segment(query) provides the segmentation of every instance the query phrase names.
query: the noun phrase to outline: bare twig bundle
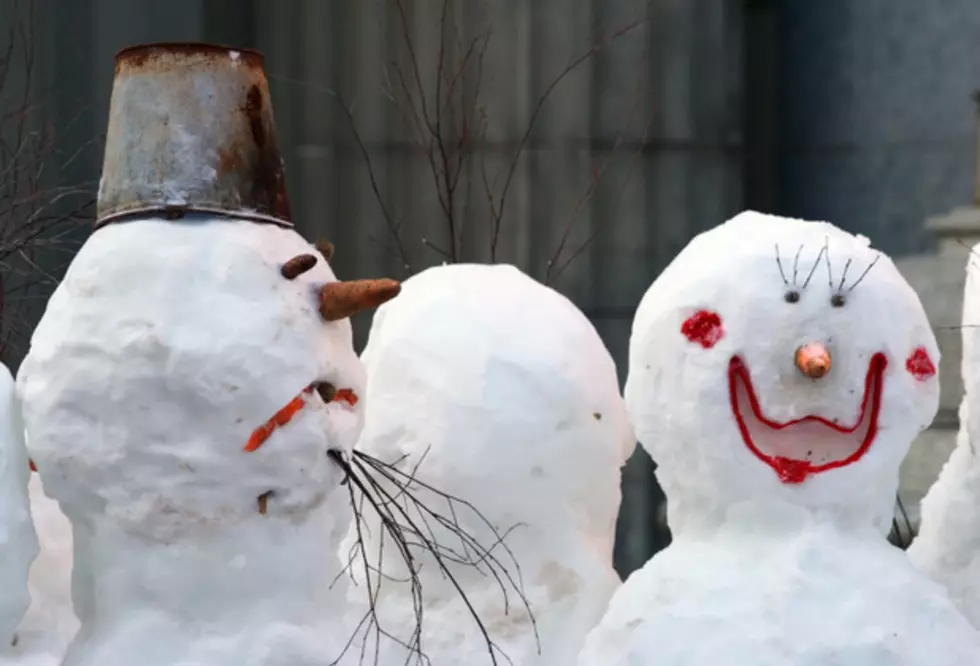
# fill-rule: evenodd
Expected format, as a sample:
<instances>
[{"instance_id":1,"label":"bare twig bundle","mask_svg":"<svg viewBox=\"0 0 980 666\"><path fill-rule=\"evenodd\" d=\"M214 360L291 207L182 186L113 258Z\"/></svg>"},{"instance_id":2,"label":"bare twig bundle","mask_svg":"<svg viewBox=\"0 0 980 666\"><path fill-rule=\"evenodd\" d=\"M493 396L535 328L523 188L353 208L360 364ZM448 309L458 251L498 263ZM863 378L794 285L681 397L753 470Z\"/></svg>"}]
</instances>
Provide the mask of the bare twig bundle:
<instances>
[{"instance_id":1,"label":"bare twig bundle","mask_svg":"<svg viewBox=\"0 0 980 666\"><path fill-rule=\"evenodd\" d=\"M498 657L510 662L497 645L457 577L459 567L470 568L492 578L500 590L506 612L510 612L511 594L515 595L534 626L534 618L524 592L519 565L504 541L512 527L502 534L469 502L441 491L417 479L416 472L424 457L408 472L399 469L398 462L386 463L357 450L349 458L335 450L327 454L345 471L356 536L341 575L350 574L353 580L356 567L366 589L368 607L340 657L359 641L362 660L369 647L377 664L383 636L407 650L406 664L428 664L423 645L423 616L424 598L419 555L426 552L432 556L440 572L456 591L485 642L490 664L499 664ZM408 585L415 621L408 638L396 636L384 625L378 611L378 602L385 581L391 584ZM399 580L381 570L386 543L393 547L407 572L407 579ZM493 543L482 544L462 526L459 516L466 511L493 533ZM367 506L379 521L381 532L375 536L376 552L369 552L370 514L364 514ZM436 531L451 534L452 546L438 535Z\"/></svg>"}]
</instances>

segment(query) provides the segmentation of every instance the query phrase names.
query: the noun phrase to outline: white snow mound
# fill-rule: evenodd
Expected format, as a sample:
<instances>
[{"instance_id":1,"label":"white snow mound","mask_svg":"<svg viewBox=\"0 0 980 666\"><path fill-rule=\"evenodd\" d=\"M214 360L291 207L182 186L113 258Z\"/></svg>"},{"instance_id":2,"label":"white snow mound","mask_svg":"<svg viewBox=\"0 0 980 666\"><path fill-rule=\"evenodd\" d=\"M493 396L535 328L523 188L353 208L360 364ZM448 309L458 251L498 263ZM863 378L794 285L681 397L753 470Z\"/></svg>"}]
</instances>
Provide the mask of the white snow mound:
<instances>
[{"instance_id":1,"label":"white snow mound","mask_svg":"<svg viewBox=\"0 0 980 666\"><path fill-rule=\"evenodd\" d=\"M341 470L325 455L328 449L349 452L361 427L362 407L323 402L316 393L302 393L315 380L363 393L364 371L352 348L350 322L324 322L317 310L317 288L336 279L322 256L313 269L290 281L280 276L280 266L294 256L316 251L295 232L269 225L206 217L172 221L149 219L112 224L91 235L49 302L18 377L32 453L48 495L57 500L73 527L75 552L71 595L82 626L66 657L65 666L283 665L328 664L335 655L338 610L327 602L336 570L333 519L324 498L341 482ZM243 451L251 434L300 394L304 407L253 453Z\"/></svg>"},{"instance_id":2,"label":"white snow mound","mask_svg":"<svg viewBox=\"0 0 980 666\"><path fill-rule=\"evenodd\" d=\"M17 632L18 642L8 652L0 653L0 666L59 666L71 641L76 633L79 625L71 604L72 537L71 525L59 509L57 502L44 494L40 477L34 473L29 484L31 512L40 547L39 553L30 570L31 604Z\"/></svg>"},{"instance_id":3,"label":"white snow mound","mask_svg":"<svg viewBox=\"0 0 980 666\"><path fill-rule=\"evenodd\" d=\"M15 639L15 632L31 602L28 580L30 567L38 552L38 543L30 513L28 489L30 470L23 434L23 427L13 378L7 367L0 364L0 462L0 656Z\"/></svg>"},{"instance_id":4,"label":"white snow mound","mask_svg":"<svg viewBox=\"0 0 980 666\"><path fill-rule=\"evenodd\" d=\"M573 663L586 632L598 621L619 580L612 566L613 532L620 503L620 469L635 445L620 392L614 363L593 326L569 300L508 265L459 265L433 267L405 281L400 296L377 311L363 357L368 373L368 395L365 427L357 449L397 467L447 494L473 504L501 535L521 570L516 570L509 555L498 545L492 552L512 574L520 576L540 634L540 655L532 621L514 590L508 590L509 605L485 565L478 570L450 563L450 568L499 650L498 663L562 665ZM424 601L421 648L434 666L490 663L485 639L450 581L440 573L432 555L417 548ZM382 626L407 641L415 623L409 586L387 578L381 585L379 615ZM471 510L457 502L454 518L484 546L493 546L498 536ZM389 538L385 545L383 570L394 578L404 579L406 571ZM381 664L405 664L406 652L386 641ZM442 546L466 553L458 538L436 527L433 535ZM447 501L416 488L427 504L450 516ZM368 557L376 557L378 525L370 524Z\"/></svg>"},{"instance_id":5,"label":"white snow mound","mask_svg":"<svg viewBox=\"0 0 980 666\"><path fill-rule=\"evenodd\" d=\"M915 436L930 423L938 408L938 349L919 299L888 258L834 225L745 212L694 239L658 278L641 301L633 326L626 400L637 437L658 464L657 473L666 492L673 542L630 577L615 595L602 622L590 633L578 662L582 666L715 666L721 663L739 666L919 666L980 663L980 636L954 606L943 589L920 574L883 538L891 517L900 464ZM807 359L820 358L827 372L814 374Z\"/></svg>"}]
</instances>

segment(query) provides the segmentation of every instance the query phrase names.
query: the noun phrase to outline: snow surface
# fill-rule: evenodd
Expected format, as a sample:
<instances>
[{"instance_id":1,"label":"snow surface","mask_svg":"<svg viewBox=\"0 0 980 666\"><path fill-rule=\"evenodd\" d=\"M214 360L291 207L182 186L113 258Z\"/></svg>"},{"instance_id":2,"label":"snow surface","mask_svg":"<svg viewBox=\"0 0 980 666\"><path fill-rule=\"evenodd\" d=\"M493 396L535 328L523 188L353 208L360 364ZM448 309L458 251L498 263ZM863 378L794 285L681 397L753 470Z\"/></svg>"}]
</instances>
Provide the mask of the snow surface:
<instances>
[{"instance_id":1,"label":"snow surface","mask_svg":"<svg viewBox=\"0 0 980 666\"><path fill-rule=\"evenodd\" d=\"M242 451L251 433L316 379L363 394L364 370L353 350L349 321L324 323L317 310L317 287L336 278L322 257L313 269L290 282L279 275L279 267L294 255L317 252L293 230L235 220L190 217L178 222L148 219L110 225L94 233L79 252L46 308L18 377L32 453L47 492L72 522L75 549L71 596L82 626L66 657L65 666L259 666L328 664L337 652L340 612L331 585L337 572L334 505L325 499L343 478L340 470L325 454L329 448L349 452L359 433L363 409L336 403L325 405L315 393L305 398L307 406L252 454ZM259 513L257 497L271 491L266 516Z\"/></svg>"},{"instance_id":2,"label":"snow surface","mask_svg":"<svg viewBox=\"0 0 980 666\"><path fill-rule=\"evenodd\" d=\"M631 576L614 597L600 625L590 633L579 660L581 666L634 666L662 663L678 666L776 666L900 666L980 663L980 636L954 608L943 589L917 572L882 536L891 517L900 464L912 440L933 419L938 407L937 377L917 379L906 368L906 360L921 346L936 364L940 353L918 298L885 255L857 282L878 254L860 240L830 225L746 212L692 240L644 295L633 324L626 401L638 439L658 463L657 473L666 493L673 543ZM763 415L780 423L814 414L849 426L858 422L871 358L878 352L886 354L877 433L864 456L787 483L743 441L729 394L729 362L736 355L747 365ZM695 344L681 334L682 324L701 309L719 313L725 331L712 347ZM817 381L806 377L793 364L797 347L815 341L825 344L832 354L831 373ZM819 456L835 437L828 428L808 425L779 432L792 433L780 446ZM834 292L846 296L842 307L830 304ZM785 300L789 289L800 295L796 303ZM766 427L757 422L753 437Z\"/></svg>"},{"instance_id":3,"label":"snow surface","mask_svg":"<svg viewBox=\"0 0 980 666\"><path fill-rule=\"evenodd\" d=\"M962 372L965 395L960 407L960 426L955 447L938 478L921 503L919 533L908 550L908 555L914 565L934 579L944 584L960 609L976 627L980 628L980 524L977 520L977 508L980 503L980 462L975 448L980 440L980 406L976 403L980 394L980 330L974 326L980 322L980 271L972 259L980 246L976 245L968 265L964 295L962 339L963 343Z\"/></svg>"},{"instance_id":4,"label":"snow surface","mask_svg":"<svg viewBox=\"0 0 980 666\"><path fill-rule=\"evenodd\" d=\"M59 509L57 502L44 494L40 477L34 473L29 484L31 511L41 550L31 566L30 577L31 605L17 631L17 644L0 654L0 666L58 666L78 628L79 623L72 608L70 592L71 584L72 552L71 525Z\"/></svg>"},{"instance_id":5,"label":"snow surface","mask_svg":"<svg viewBox=\"0 0 980 666\"><path fill-rule=\"evenodd\" d=\"M509 265L457 265L433 267L405 281L400 296L377 311L363 357L368 374L368 395L365 428L356 448L385 461L399 461L398 467L445 492L470 502L502 533L515 526L505 540L517 561L540 637L541 654L527 612L512 589L508 611L499 587L486 571L450 566L505 658L498 653L498 663L562 665L573 663L588 629L595 625L620 581L612 566L614 531L620 500L620 469L635 446L619 387L614 362L590 322L570 301ZM490 663L485 642L459 595L439 570L432 556L419 550L424 606L422 649L434 666ZM387 578L381 585L380 624L406 641L415 624L408 585ZM497 537L471 512L457 506L458 521L484 545L492 545ZM389 540L384 552L384 572L403 581L406 571ZM382 664L405 664L405 650L389 642L382 651ZM446 513L445 502L421 492L427 501ZM494 552L506 567L511 562L499 547ZM439 539L458 550L458 537ZM377 553L374 539L366 552Z\"/></svg>"},{"instance_id":6,"label":"snow surface","mask_svg":"<svg viewBox=\"0 0 980 666\"><path fill-rule=\"evenodd\" d=\"M30 593L28 585L29 569L38 552L38 542L31 518L28 491L30 471L21 418L13 377L6 367L0 364L0 483L0 646L8 646L14 639L16 629L30 605Z\"/></svg>"}]
</instances>

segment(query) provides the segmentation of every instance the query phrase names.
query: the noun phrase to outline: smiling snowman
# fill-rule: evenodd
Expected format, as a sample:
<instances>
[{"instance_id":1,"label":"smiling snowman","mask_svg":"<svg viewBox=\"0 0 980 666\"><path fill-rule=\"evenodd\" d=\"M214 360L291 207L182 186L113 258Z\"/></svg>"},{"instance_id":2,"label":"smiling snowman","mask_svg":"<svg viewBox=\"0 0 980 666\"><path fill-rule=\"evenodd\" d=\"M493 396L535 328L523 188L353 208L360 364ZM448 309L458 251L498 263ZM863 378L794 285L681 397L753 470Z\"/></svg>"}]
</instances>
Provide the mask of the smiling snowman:
<instances>
[{"instance_id":1,"label":"smiling snowman","mask_svg":"<svg viewBox=\"0 0 980 666\"><path fill-rule=\"evenodd\" d=\"M583 666L714 666L721 663L739 666L899 666L980 663L980 637L937 585L920 575L886 539L901 462L915 436L930 423L938 408L937 345L918 298L887 257L869 247L868 241L830 225L746 212L692 240L645 294L633 323L626 400L638 439L658 463L658 474L667 496L673 543L633 574L617 593L600 625L590 633L578 662Z\"/></svg>"}]
</instances>

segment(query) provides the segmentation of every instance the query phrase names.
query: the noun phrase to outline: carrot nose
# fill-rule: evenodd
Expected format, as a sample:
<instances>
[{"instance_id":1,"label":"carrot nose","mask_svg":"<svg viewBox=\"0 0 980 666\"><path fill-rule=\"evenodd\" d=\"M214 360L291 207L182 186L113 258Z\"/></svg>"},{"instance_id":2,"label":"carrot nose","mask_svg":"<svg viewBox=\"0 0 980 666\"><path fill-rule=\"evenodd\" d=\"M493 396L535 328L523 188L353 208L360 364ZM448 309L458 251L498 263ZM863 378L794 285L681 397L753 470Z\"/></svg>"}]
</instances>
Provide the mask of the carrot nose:
<instances>
[{"instance_id":1,"label":"carrot nose","mask_svg":"<svg viewBox=\"0 0 980 666\"><path fill-rule=\"evenodd\" d=\"M795 362L800 371L805 375L813 379L818 379L827 375L831 367L831 356L829 350L821 343L815 342L806 344L798 348L795 355Z\"/></svg>"}]
</instances>

